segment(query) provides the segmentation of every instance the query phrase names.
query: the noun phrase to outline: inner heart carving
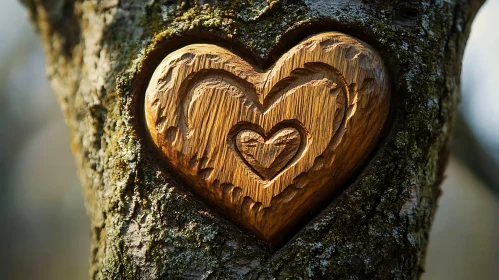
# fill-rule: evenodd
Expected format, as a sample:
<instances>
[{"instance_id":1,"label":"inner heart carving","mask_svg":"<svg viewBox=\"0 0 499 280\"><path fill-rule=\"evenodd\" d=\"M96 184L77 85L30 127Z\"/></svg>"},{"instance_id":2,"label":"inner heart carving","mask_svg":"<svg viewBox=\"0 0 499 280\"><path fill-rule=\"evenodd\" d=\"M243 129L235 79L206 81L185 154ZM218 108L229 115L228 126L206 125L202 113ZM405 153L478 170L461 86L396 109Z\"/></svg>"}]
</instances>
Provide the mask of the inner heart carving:
<instances>
[{"instance_id":1,"label":"inner heart carving","mask_svg":"<svg viewBox=\"0 0 499 280\"><path fill-rule=\"evenodd\" d=\"M259 133L253 130L246 129L239 132L236 136L235 141L237 150L247 164L251 167L265 180L270 180L286 166L297 154L302 143L299 131L294 128L288 127L280 130L275 133L269 138L265 138Z\"/></svg>"},{"instance_id":2,"label":"inner heart carving","mask_svg":"<svg viewBox=\"0 0 499 280\"><path fill-rule=\"evenodd\" d=\"M327 32L309 37L291 49L266 70L261 69L228 50L212 44L195 44L186 46L166 56L153 73L145 95L145 120L152 139L162 153L171 169L182 176L200 195L223 210L223 214L272 244L282 242L296 226L325 203L331 200L361 168L378 141L390 107L390 91L387 72L379 55L367 44L350 36L336 32Z\"/></svg>"}]
</instances>

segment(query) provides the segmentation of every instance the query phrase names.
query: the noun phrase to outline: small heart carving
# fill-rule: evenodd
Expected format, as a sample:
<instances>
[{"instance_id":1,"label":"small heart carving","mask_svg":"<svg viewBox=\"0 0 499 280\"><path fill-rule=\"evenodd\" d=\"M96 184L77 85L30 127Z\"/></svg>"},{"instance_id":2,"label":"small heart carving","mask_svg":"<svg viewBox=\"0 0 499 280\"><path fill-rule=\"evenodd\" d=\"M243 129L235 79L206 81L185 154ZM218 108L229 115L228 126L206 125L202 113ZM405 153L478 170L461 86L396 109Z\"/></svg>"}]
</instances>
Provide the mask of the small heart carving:
<instances>
[{"instance_id":1,"label":"small heart carving","mask_svg":"<svg viewBox=\"0 0 499 280\"><path fill-rule=\"evenodd\" d=\"M247 164L252 168L265 180L270 180L286 166L297 154L301 144L301 134L294 128L287 127L280 130L275 133L269 138L265 138L259 133L253 130L246 129L239 132L236 136L236 146L238 151Z\"/></svg>"},{"instance_id":2,"label":"small heart carving","mask_svg":"<svg viewBox=\"0 0 499 280\"><path fill-rule=\"evenodd\" d=\"M276 244L289 236L290 231L335 196L362 166L378 141L390 107L390 91L387 72L379 55L372 48L362 41L338 32L327 32L309 37L288 51L267 70L260 69L228 50L215 45L205 44L189 45L167 55L154 72L146 91L144 112L148 131L171 169L182 176L199 194L223 210L224 214L267 241Z\"/></svg>"}]
</instances>

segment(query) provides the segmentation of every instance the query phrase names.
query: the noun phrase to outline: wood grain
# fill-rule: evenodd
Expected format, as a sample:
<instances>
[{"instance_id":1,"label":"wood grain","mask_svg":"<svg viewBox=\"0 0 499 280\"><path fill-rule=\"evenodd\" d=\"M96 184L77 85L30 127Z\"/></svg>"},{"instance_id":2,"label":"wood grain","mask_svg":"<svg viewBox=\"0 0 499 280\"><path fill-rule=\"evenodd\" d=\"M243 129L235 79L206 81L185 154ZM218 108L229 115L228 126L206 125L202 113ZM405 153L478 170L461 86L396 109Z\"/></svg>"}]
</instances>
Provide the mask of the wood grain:
<instances>
[{"instance_id":1,"label":"wood grain","mask_svg":"<svg viewBox=\"0 0 499 280\"><path fill-rule=\"evenodd\" d=\"M145 99L145 116L148 129L155 144L159 147L172 169L181 174L197 192L224 210L225 214L267 241L278 242L309 213L316 211L318 206L331 199L360 168L376 144L389 111L390 91L387 72L380 57L372 48L362 41L338 32L327 32L310 37L291 49L265 72L226 49L211 44L197 44L189 45L169 54L156 69L147 88Z\"/></svg>"},{"instance_id":2,"label":"wood grain","mask_svg":"<svg viewBox=\"0 0 499 280\"><path fill-rule=\"evenodd\" d=\"M271 138L267 140L257 132L249 129L245 129L238 133L235 139L237 150L251 168L265 180L270 180L276 176L297 154L302 142L300 133L295 128L283 128L274 134Z\"/></svg>"}]
</instances>

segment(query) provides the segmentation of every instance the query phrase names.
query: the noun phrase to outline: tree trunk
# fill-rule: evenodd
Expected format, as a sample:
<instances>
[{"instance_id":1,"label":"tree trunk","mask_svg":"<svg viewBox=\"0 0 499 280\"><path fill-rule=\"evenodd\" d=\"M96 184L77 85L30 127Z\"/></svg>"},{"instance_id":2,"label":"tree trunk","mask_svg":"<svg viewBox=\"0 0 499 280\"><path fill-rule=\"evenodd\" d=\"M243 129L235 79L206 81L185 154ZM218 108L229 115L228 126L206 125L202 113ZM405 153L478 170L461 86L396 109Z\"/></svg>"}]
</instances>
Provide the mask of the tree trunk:
<instances>
[{"instance_id":1,"label":"tree trunk","mask_svg":"<svg viewBox=\"0 0 499 280\"><path fill-rule=\"evenodd\" d=\"M24 0L43 42L47 60L47 70L71 131L73 152L76 159L92 226L91 277L97 279L285 279L289 278L364 279L417 279L424 270L425 250L449 151L449 139L459 98L461 60L472 21L483 0L413 1L301 0L205 1L135 0L72 1L68 0ZM224 218L212 207L204 203L162 160L143 131L144 125L140 116L144 93L140 90L151 72L168 53L189 43L232 41L244 53L265 65L307 36L323 31L340 31L367 42L381 54L390 73L392 97L391 111L381 143L363 169L344 191L275 252Z\"/></svg>"}]
</instances>

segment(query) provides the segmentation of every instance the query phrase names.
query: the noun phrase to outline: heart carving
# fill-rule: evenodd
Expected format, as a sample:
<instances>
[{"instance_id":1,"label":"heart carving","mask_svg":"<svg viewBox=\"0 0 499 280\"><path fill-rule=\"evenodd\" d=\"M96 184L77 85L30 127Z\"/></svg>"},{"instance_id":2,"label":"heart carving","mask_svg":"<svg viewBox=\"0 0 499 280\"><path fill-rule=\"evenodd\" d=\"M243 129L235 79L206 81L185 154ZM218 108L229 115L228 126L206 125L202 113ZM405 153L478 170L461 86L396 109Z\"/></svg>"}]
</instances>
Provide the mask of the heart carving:
<instances>
[{"instance_id":1,"label":"heart carving","mask_svg":"<svg viewBox=\"0 0 499 280\"><path fill-rule=\"evenodd\" d=\"M283 241L293 229L341 191L347 182L363 165L378 141L390 107L390 90L387 72L379 55L367 44L350 36L336 32L327 32L309 37L291 49L266 70L261 69L228 50L212 44L197 44L189 45L167 55L154 72L146 91L144 108L147 127L153 141L161 151L171 169L182 176L198 193L222 210L225 215L262 238L274 244Z\"/></svg>"},{"instance_id":2,"label":"heart carving","mask_svg":"<svg viewBox=\"0 0 499 280\"><path fill-rule=\"evenodd\" d=\"M280 130L273 134L270 138L266 139L259 133L253 130L246 129L239 132L236 136L235 140L237 149L239 153L248 165L254 169L263 179L270 180L286 166L297 154L302 142L300 133L294 128L288 127Z\"/></svg>"}]
</instances>

